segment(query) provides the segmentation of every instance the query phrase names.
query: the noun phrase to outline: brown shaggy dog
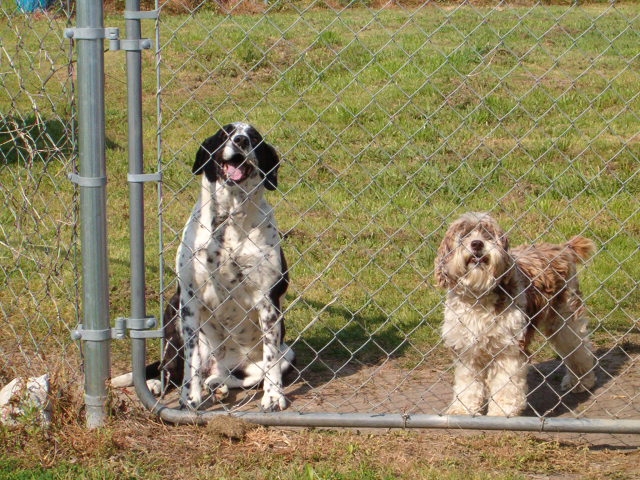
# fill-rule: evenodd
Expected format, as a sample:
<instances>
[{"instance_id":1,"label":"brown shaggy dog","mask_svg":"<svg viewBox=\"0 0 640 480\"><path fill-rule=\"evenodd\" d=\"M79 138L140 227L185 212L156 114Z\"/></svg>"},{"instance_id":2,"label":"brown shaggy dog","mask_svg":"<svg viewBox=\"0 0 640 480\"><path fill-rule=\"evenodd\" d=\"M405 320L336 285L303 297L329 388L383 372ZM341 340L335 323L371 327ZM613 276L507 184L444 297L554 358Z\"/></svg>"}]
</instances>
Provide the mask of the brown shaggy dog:
<instances>
[{"instance_id":1,"label":"brown shaggy dog","mask_svg":"<svg viewBox=\"0 0 640 480\"><path fill-rule=\"evenodd\" d=\"M507 236L494 219L486 213L466 213L451 225L440 245L435 263L435 276L438 284L447 290L442 337L455 355L454 399L448 410L449 414L482 414L486 407L488 415L515 416L526 407L526 366L528 355L526 349L534 333L539 332L545 336L563 361L567 370L561 384L562 390L585 391L595 386L595 362L586 333L587 324L576 271L576 263L587 258L596 250L592 240L577 236L562 244L545 243L509 249Z\"/></svg>"}]
</instances>

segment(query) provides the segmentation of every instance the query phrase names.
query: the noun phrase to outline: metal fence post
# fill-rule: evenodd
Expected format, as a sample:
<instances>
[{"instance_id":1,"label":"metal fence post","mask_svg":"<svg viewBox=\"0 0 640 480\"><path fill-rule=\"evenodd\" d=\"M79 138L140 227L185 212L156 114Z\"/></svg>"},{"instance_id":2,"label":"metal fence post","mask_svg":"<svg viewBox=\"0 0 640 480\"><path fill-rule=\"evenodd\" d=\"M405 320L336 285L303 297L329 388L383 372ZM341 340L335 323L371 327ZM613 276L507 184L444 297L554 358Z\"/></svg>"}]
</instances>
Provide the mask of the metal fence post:
<instances>
[{"instance_id":1,"label":"metal fence post","mask_svg":"<svg viewBox=\"0 0 640 480\"><path fill-rule=\"evenodd\" d=\"M107 251L105 137L104 78L104 49L103 6L99 1L82 0L77 2L77 28L73 36L77 40L78 62L77 84L78 88L78 133L79 175L75 180L80 190L83 303L83 327L81 337L83 341L85 360L85 388L86 422L88 428L95 428L103 425L106 417L107 383L110 372L110 343L111 335L109 317Z\"/></svg>"},{"instance_id":2,"label":"metal fence post","mask_svg":"<svg viewBox=\"0 0 640 480\"><path fill-rule=\"evenodd\" d=\"M143 183L134 181L130 178L129 186L130 200L130 257L132 293L130 305L132 318L137 319L146 317L145 295L144 291L145 285L144 212ZM143 174L142 114L141 69L141 50L127 50L126 55L127 64L128 116L128 142L129 175L135 175ZM140 20L126 18L126 32L128 40L140 39L141 31ZM139 1L127 0L126 5L127 12L139 10Z\"/></svg>"},{"instance_id":3,"label":"metal fence post","mask_svg":"<svg viewBox=\"0 0 640 480\"><path fill-rule=\"evenodd\" d=\"M156 11L140 12L140 0L127 0L125 14L127 42L126 53L127 65L128 117L129 163L130 229L131 307L131 318L129 324L131 331L134 384L139 396L150 395L144 377L146 353L146 335L137 332L153 325L153 319L147 319L145 289L144 205L144 182L160 180L159 174L144 174L143 154L142 77L141 50L150 47L150 41L141 38L141 18L155 18Z\"/></svg>"}]
</instances>

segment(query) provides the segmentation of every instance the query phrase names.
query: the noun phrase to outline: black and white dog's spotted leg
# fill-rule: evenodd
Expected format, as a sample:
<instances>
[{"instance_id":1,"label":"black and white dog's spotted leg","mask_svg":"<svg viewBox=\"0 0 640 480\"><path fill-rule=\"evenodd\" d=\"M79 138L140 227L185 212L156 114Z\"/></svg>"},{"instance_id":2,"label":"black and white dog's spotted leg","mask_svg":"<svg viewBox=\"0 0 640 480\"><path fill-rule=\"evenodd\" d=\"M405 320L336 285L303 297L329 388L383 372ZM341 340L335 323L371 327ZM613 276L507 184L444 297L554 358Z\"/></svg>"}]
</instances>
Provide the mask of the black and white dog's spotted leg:
<instances>
[{"instance_id":1,"label":"black and white dog's spotted leg","mask_svg":"<svg viewBox=\"0 0 640 480\"><path fill-rule=\"evenodd\" d=\"M200 310L199 306L195 306L196 301L188 294L193 293L182 291L180 301L180 309L182 325L182 333L184 341L184 374L180 402L182 406L193 409L197 409L201 402L201 376L202 360L199 342L199 320Z\"/></svg>"},{"instance_id":2,"label":"black and white dog's spotted leg","mask_svg":"<svg viewBox=\"0 0 640 480\"><path fill-rule=\"evenodd\" d=\"M288 404L284 395L282 378L280 345L282 336L281 331L281 315L270 300L265 299L257 305L258 314L263 337L263 355L264 377L263 385L264 393L261 403L262 410L268 412L284 410Z\"/></svg>"}]
</instances>

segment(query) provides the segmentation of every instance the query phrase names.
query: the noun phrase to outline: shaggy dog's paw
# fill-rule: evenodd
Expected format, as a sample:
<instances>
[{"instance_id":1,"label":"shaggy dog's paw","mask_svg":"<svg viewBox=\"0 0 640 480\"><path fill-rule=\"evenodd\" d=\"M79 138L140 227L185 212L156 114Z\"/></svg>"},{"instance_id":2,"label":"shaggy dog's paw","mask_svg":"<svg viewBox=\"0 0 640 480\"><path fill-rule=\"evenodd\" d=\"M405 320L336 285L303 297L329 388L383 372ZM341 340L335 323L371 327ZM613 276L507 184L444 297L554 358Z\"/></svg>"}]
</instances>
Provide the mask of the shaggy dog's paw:
<instances>
[{"instance_id":1,"label":"shaggy dog's paw","mask_svg":"<svg viewBox=\"0 0 640 480\"><path fill-rule=\"evenodd\" d=\"M592 371L579 378L571 373L567 373L562 380L561 385L561 389L566 392L576 393L580 393L589 391L595 386L596 382L596 374Z\"/></svg>"}]
</instances>

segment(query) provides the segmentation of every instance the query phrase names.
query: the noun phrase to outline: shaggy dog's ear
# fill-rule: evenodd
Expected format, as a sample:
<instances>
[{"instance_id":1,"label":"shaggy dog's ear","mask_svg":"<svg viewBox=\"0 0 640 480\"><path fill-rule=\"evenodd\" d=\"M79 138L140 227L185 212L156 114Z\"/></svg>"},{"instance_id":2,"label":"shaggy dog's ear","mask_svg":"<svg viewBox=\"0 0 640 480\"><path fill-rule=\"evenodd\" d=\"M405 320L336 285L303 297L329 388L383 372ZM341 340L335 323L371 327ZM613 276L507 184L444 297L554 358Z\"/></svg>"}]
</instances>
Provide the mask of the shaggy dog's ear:
<instances>
[{"instance_id":1,"label":"shaggy dog's ear","mask_svg":"<svg viewBox=\"0 0 640 480\"><path fill-rule=\"evenodd\" d=\"M258 161L258 166L262 175L265 180L265 188L268 190L275 190L277 187L278 179L277 174L279 166L279 157L274 147L263 141L253 150Z\"/></svg>"},{"instance_id":2,"label":"shaggy dog's ear","mask_svg":"<svg viewBox=\"0 0 640 480\"><path fill-rule=\"evenodd\" d=\"M210 182L215 183L217 179L217 168L212 158L222 145L227 137L227 133L222 129L214 135L204 140L197 152L194 164L192 170L194 174L198 175L204 172Z\"/></svg>"},{"instance_id":3,"label":"shaggy dog's ear","mask_svg":"<svg viewBox=\"0 0 640 480\"><path fill-rule=\"evenodd\" d=\"M447 259L455 247L454 243L455 239L454 236L447 232L438 249L435 261L435 268L434 273L435 279L438 285L443 288L449 288L450 284L450 280L446 272L446 267Z\"/></svg>"}]
</instances>

